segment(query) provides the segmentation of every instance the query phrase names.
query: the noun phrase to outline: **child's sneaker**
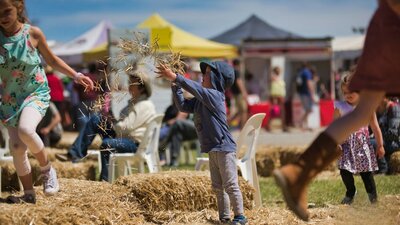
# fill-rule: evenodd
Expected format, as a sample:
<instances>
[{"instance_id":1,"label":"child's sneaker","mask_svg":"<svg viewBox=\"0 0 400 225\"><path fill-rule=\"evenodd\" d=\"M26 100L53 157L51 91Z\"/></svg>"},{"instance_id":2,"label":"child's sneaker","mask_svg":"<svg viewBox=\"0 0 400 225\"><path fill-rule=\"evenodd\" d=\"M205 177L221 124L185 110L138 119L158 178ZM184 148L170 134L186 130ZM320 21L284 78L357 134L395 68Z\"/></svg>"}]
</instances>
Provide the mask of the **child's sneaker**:
<instances>
[{"instance_id":1,"label":"child's sneaker","mask_svg":"<svg viewBox=\"0 0 400 225\"><path fill-rule=\"evenodd\" d=\"M25 194L21 196L8 196L6 199L6 203L11 204L27 203L34 204L36 203L36 199L35 195L29 194Z\"/></svg>"},{"instance_id":2,"label":"child's sneaker","mask_svg":"<svg viewBox=\"0 0 400 225\"><path fill-rule=\"evenodd\" d=\"M244 215L240 215L238 216L234 216L234 219L233 219L231 224L234 225L243 225L247 223L247 219Z\"/></svg>"},{"instance_id":3,"label":"child's sneaker","mask_svg":"<svg viewBox=\"0 0 400 225\"><path fill-rule=\"evenodd\" d=\"M220 218L219 222L220 220L220 224L230 224L231 223L231 219L229 218Z\"/></svg>"},{"instance_id":4,"label":"child's sneaker","mask_svg":"<svg viewBox=\"0 0 400 225\"><path fill-rule=\"evenodd\" d=\"M41 176L43 180L43 191L45 195L50 196L56 194L59 190L59 185L56 172L54 168L53 167L49 167L51 168L47 171L43 171L41 175Z\"/></svg>"}]
</instances>

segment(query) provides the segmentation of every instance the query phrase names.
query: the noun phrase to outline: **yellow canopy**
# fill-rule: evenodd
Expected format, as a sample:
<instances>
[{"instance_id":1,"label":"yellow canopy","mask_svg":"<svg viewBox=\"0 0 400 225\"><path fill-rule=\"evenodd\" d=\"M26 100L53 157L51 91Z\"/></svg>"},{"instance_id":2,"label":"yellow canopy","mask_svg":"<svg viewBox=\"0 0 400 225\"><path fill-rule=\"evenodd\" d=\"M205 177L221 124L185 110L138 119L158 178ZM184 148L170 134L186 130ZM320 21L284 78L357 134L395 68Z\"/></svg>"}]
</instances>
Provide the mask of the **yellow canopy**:
<instances>
[{"instance_id":1,"label":"yellow canopy","mask_svg":"<svg viewBox=\"0 0 400 225\"><path fill-rule=\"evenodd\" d=\"M160 47L160 51L167 51L171 50L175 52L180 52L183 56L199 58L233 58L237 56L237 50L235 46L231 45L223 44L207 40L184 31L170 23L157 14L154 14L138 25L137 28L145 29L149 29L151 30L150 34L152 42L157 39Z\"/></svg>"},{"instance_id":2,"label":"yellow canopy","mask_svg":"<svg viewBox=\"0 0 400 225\"><path fill-rule=\"evenodd\" d=\"M108 55L108 43L104 43L90 50L83 53L83 61L86 62L93 62L100 59L105 60Z\"/></svg>"}]
</instances>

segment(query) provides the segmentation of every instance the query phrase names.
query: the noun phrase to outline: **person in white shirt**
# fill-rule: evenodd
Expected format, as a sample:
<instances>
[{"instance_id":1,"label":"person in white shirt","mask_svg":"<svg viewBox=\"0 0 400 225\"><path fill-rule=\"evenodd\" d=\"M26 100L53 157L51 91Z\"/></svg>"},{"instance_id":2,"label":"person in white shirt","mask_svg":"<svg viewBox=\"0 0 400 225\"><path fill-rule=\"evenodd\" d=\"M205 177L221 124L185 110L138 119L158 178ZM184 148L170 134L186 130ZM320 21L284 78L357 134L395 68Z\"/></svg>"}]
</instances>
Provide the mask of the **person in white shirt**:
<instances>
[{"instance_id":1,"label":"person in white shirt","mask_svg":"<svg viewBox=\"0 0 400 225\"><path fill-rule=\"evenodd\" d=\"M142 73L130 73L130 79L129 92L132 97L125 108L121 111L119 120L114 119L111 112L92 115L79 134L77 138L69 150L67 155L57 155L59 160L72 160L72 162L77 162L87 155L87 150L97 134L102 137L101 149L114 149L109 151L101 151L102 165L102 169L100 173L100 180L108 181L108 166L109 156L111 152L127 153L128 152L135 153L143 137L147 125L156 114L155 107L152 101L148 100L152 92L151 85L148 76Z\"/></svg>"}]
</instances>

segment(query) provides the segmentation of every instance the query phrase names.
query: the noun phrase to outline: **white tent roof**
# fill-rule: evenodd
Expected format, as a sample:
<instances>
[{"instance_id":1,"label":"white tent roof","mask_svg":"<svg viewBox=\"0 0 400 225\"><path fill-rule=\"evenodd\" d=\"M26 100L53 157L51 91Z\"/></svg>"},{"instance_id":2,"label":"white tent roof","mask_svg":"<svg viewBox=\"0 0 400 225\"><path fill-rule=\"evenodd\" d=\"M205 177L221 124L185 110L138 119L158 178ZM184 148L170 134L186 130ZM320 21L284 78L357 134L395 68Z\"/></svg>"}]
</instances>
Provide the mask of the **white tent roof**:
<instances>
[{"instance_id":1,"label":"white tent roof","mask_svg":"<svg viewBox=\"0 0 400 225\"><path fill-rule=\"evenodd\" d=\"M365 37L364 35L360 35L358 36L353 36L339 37L335 37L332 41L332 48L334 52L339 51L347 51L362 50L364 43Z\"/></svg>"},{"instance_id":2,"label":"white tent roof","mask_svg":"<svg viewBox=\"0 0 400 225\"><path fill-rule=\"evenodd\" d=\"M335 37L332 41L332 47L334 54L334 58L354 58L359 56L360 55L363 48L364 43L365 39L365 35L358 35L356 36Z\"/></svg>"},{"instance_id":3,"label":"white tent roof","mask_svg":"<svg viewBox=\"0 0 400 225\"><path fill-rule=\"evenodd\" d=\"M105 21L101 21L100 23L80 36L60 46L55 47L53 50L55 54L63 59L70 64L78 64L82 62L82 53L88 51L98 46L107 42L107 30L113 26L109 22Z\"/></svg>"}]
</instances>

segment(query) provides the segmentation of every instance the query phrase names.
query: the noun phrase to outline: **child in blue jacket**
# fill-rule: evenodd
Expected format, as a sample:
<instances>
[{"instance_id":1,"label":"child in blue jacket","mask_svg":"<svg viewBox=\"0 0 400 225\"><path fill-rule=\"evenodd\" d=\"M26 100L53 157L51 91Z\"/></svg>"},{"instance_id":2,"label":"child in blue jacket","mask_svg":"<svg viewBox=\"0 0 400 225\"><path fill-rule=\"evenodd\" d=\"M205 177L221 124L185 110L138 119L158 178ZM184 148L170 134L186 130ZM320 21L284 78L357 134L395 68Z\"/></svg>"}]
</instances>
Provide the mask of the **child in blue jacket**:
<instances>
[{"instance_id":1,"label":"child in blue jacket","mask_svg":"<svg viewBox=\"0 0 400 225\"><path fill-rule=\"evenodd\" d=\"M242 194L239 188L236 161L236 145L230 132L227 124L227 120L224 90L232 85L234 81L234 71L232 67L226 63L221 61L213 62L201 62L200 66L203 77L202 84L188 79L181 75L173 73L172 70L162 63L157 68L157 73L162 77L174 83L171 85L175 105L181 111L189 113L194 113L194 120L200 143L202 152L209 154L209 159L212 187L217 196L217 202L219 214L219 218L221 222L230 222L230 202L233 207L234 215L233 224L246 224L247 220L244 215ZM184 99L182 88L190 93L195 97L189 100Z\"/></svg>"}]
</instances>

